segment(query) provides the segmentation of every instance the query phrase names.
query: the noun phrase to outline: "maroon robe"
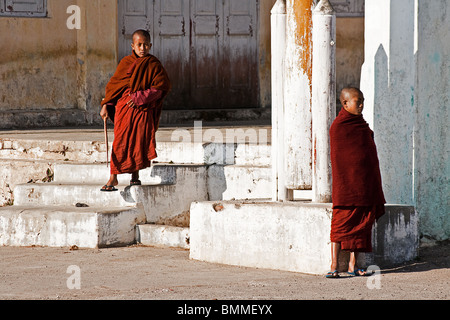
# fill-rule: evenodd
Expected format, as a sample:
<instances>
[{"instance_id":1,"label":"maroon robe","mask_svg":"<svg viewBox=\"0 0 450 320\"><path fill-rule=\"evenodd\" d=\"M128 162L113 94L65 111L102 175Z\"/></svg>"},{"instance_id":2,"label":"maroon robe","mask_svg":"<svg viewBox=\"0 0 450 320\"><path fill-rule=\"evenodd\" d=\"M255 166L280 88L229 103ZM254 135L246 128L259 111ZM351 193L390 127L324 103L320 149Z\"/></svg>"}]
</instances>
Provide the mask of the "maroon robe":
<instances>
[{"instance_id":1,"label":"maroon robe","mask_svg":"<svg viewBox=\"0 0 450 320\"><path fill-rule=\"evenodd\" d=\"M111 157L111 174L132 173L150 166L152 160L157 157L156 148L156 131L158 130L163 101L172 86L165 70L157 58L151 55L140 58L134 53L122 59L114 75L109 82L106 88L106 96L102 103L107 105L110 117L114 122L114 139ZM143 110L132 108L126 104L131 100L138 106L144 107Z\"/></svg>"},{"instance_id":2,"label":"maroon robe","mask_svg":"<svg viewBox=\"0 0 450 320\"><path fill-rule=\"evenodd\" d=\"M332 191L333 213L330 238L332 242L341 243L341 248L345 250L372 252L371 233L374 221L384 214L384 206L386 202L383 194L379 162L373 132L361 115L354 115L342 109L330 128L331 163L332 167Z\"/></svg>"}]
</instances>

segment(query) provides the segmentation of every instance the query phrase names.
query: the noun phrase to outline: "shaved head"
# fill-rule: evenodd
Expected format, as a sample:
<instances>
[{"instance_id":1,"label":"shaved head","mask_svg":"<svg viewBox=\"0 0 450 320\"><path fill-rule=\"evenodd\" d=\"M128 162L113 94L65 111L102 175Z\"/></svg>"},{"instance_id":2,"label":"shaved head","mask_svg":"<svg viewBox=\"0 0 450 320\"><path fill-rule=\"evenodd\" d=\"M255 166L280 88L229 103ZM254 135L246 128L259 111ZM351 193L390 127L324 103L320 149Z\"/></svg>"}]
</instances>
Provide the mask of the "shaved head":
<instances>
[{"instance_id":1,"label":"shaved head","mask_svg":"<svg viewBox=\"0 0 450 320\"><path fill-rule=\"evenodd\" d=\"M140 57L143 57L149 54L149 52L152 46L151 41L151 37L148 31L140 29L140 30L135 31L133 34L132 42L131 46L135 54Z\"/></svg>"},{"instance_id":2,"label":"shaved head","mask_svg":"<svg viewBox=\"0 0 450 320\"><path fill-rule=\"evenodd\" d=\"M349 101L352 97L360 95L363 95L361 91L357 88L351 87L347 87L349 88L345 88L341 91L340 100L341 104L344 105L345 103L345 101Z\"/></svg>"},{"instance_id":3,"label":"shaved head","mask_svg":"<svg viewBox=\"0 0 450 320\"><path fill-rule=\"evenodd\" d=\"M341 91L340 100L343 107L346 111L354 115L361 115L364 107L364 96L362 92L357 88L349 87L350 88L345 88Z\"/></svg>"},{"instance_id":4,"label":"shaved head","mask_svg":"<svg viewBox=\"0 0 450 320\"><path fill-rule=\"evenodd\" d=\"M133 43L136 36L140 36L147 39L150 44L151 42L151 37L149 32L145 30L141 29L135 31L132 36L133 41Z\"/></svg>"}]
</instances>

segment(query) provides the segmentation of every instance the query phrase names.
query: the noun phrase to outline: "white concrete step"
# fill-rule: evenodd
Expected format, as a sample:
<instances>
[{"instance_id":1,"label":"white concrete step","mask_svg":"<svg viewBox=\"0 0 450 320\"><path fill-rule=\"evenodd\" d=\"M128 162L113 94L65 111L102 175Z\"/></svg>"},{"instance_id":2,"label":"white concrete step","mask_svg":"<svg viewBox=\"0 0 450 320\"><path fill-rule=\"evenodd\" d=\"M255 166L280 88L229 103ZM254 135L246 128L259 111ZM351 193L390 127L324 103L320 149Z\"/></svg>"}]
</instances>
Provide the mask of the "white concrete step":
<instances>
[{"instance_id":1,"label":"white concrete step","mask_svg":"<svg viewBox=\"0 0 450 320\"><path fill-rule=\"evenodd\" d=\"M190 226L190 258L215 263L317 274L324 274L329 271L331 261L330 250L330 230L333 205L301 202L289 202L285 203L246 201L222 201L220 202L195 202L191 205ZM416 258L419 242L418 215L413 206L386 205L386 214L377 221L372 230L373 246L373 253L361 254L361 268L375 263L380 266L400 264Z\"/></svg>"},{"instance_id":2,"label":"white concrete step","mask_svg":"<svg viewBox=\"0 0 450 320\"><path fill-rule=\"evenodd\" d=\"M166 163L193 164L211 164L270 165L270 145L266 144L227 143L199 142L158 141L157 146L158 157L155 161ZM45 160L53 163L58 162L93 163L106 163L106 144L102 141L75 141L39 139L11 138L0 138L0 159L15 160ZM110 141L109 155L111 151L112 145Z\"/></svg>"},{"instance_id":3,"label":"white concrete step","mask_svg":"<svg viewBox=\"0 0 450 320\"><path fill-rule=\"evenodd\" d=\"M2 138L0 141L0 159L7 159L40 160L52 161L50 162L63 161L88 162L92 163L97 162L106 162L106 143L99 141L70 141L59 139L36 139L18 138Z\"/></svg>"},{"instance_id":4,"label":"white concrete step","mask_svg":"<svg viewBox=\"0 0 450 320\"><path fill-rule=\"evenodd\" d=\"M259 144L245 142L248 131L237 132L236 138L229 141L207 138L216 128L203 135L206 141L192 142L166 137L158 141L157 147L158 157L153 167L140 171L140 178L143 185L130 187L129 182L131 175L119 175L119 192L106 193L99 190L109 177L109 168L105 165L106 149L102 135L97 132L69 130L56 137L52 132L19 132L13 137L3 136L0 140L0 161L8 167L1 185L2 199L8 200L11 194L5 194L13 189L14 206L6 208L0 213L10 218L2 218L10 234L2 243L25 243L39 245L69 245L69 241L40 240L40 231L32 235L15 238L15 231L27 235L25 229L40 225L45 234L48 230L47 221L65 230L64 223L60 222L62 215L74 225L79 224L81 233L91 240L94 228L83 227L85 219L104 216L110 208L119 215L130 210L141 210L144 218L138 223L155 223L179 216L189 216L190 204L195 201L266 198L270 197L270 145L263 141ZM181 247L187 247L186 228L151 225L144 225L138 238L147 244L153 243ZM72 243L79 246L92 246L93 240L84 243ZM120 234L119 226L113 225L110 230ZM58 229L54 237L65 238ZM26 171L33 166L32 173L18 174ZM43 183L47 178L54 179L52 183ZM21 221L27 220L26 226L20 226ZM85 208L76 208L76 204L85 205ZM110 131L110 151L113 138ZM19 240L25 237L34 241ZM109 240L98 243L113 243Z\"/></svg>"},{"instance_id":5,"label":"white concrete step","mask_svg":"<svg viewBox=\"0 0 450 320\"><path fill-rule=\"evenodd\" d=\"M85 204L89 206L112 207L124 207L136 205L136 200L133 196L132 189L136 187L122 186L117 187L122 191L114 192L100 192L101 184L73 184L51 183L31 183L16 186L14 190L14 205L23 206L73 206L79 203ZM161 185L145 186L148 188L157 188Z\"/></svg>"},{"instance_id":6,"label":"white concrete step","mask_svg":"<svg viewBox=\"0 0 450 320\"><path fill-rule=\"evenodd\" d=\"M271 144L237 144L235 148L235 159L234 164L238 165L259 166L272 166L271 159Z\"/></svg>"},{"instance_id":7,"label":"white concrete step","mask_svg":"<svg viewBox=\"0 0 450 320\"><path fill-rule=\"evenodd\" d=\"M209 199L214 200L271 198L271 168L267 166L229 165L185 165L163 164L156 164L150 168L145 169L140 171L140 179L143 184L177 184L188 183L187 189L190 183L188 180L192 178L196 180L201 179L207 183ZM56 164L54 167L54 183L89 184L102 184L109 178L109 169L106 165L96 164ZM132 179L130 174L118 175L119 183L125 185ZM207 173L206 177L193 177L197 173L200 175Z\"/></svg>"},{"instance_id":8,"label":"white concrete step","mask_svg":"<svg viewBox=\"0 0 450 320\"><path fill-rule=\"evenodd\" d=\"M157 146L158 157L156 160L162 162L184 163L201 164L223 164L232 165L234 164L241 165L267 166L271 165L271 146L266 144L222 143L208 143L160 142Z\"/></svg>"},{"instance_id":9,"label":"white concrete step","mask_svg":"<svg viewBox=\"0 0 450 320\"><path fill-rule=\"evenodd\" d=\"M213 165L208 168L208 191L210 200L223 200L246 199L267 199L271 198L271 176L272 172L271 167L265 166L233 165Z\"/></svg>"},{"instance_id":10,"label":"white concrete step","mask_svg":"<svg viewBox=\"0 0 450 320\"><path fill-rule=\"evenodd\" d=\"M168 207L174 207L169 202L177 203L189 201L247 199L271 199L271 168L260 166L218 165L205 166L201 165L155 165L154 167L142 170L141 176L142 186L128 187L130 175L119 175L120 183L118 187L120 192L105 193L99 190L109 175L106 166L91 164L84 165L78 164L57 164L54 173L55 181L51 183L35 183L18 185L14 190L14 203L18 205L73 205L80 202L93 206L129 206L138 203L142 203L147 207L146 212L158 207L161 209L163 203ZM158 220L157 214L148 214L150 221L154 222ZM175 209L173 215L183 213ZM165 217L170 214L164 208ZM184 211L189 209L183 204ZM303 195L309 192L304 190Z\"/></svg>"},{"instance_id":11,"label":"white concrete step","mask_svg":"<svg viewBox=\"0 0 450 320\"><path fill-rule=\"evenodd\" d=\"M53 169L54 168L45 161L12 160L0 160L0 206L13 202L13 192L16 185L17 185L34 181L43 181L48 179L48 174L52 175Z\"/></svg>"},{"instance_id":12,"label":"white concrete step","mask_svg":"<svg viewBox=\"0 0 450 320\"><path fill-rule=\"evenodd\" d=\"M104 184L109 178L110 172L110 168L103 164L75 164L59 163L54 165L54 182L89 183L97 183ZM141 170L139 176L140 181L144 184L175 184L178 176L186 174L189 171L196 171L201 165L179 165L158 163L149 168ZM131 179L131 174L122 174L118 176L119 184L129 184Z\"/></svg>"},{"instance_id":13,"label":"white concrete step","mask_svg":"<svg viewBox=\"0 0 450 320\"><path fill-rule=\"evenodd\" d=\"M138 225L136 229L136 241L141 244L151 246L175 247L176 248L189 249L190 245L190 235L188 227L177 227L165 225L147 224Z\"/></svg>"},{"instance_id":14,"label":"white concrete step","mask_svg":"<svg viewBox=\"0 0 450 320\"><path fill-rule=\"evenodd\" d=\"M206 184L201 185L197 188L193 180L190 189L185 184L167 185L162 185L122 186L118 186L119 191L113 192L104 192L100 191L100 185L86 184L62 184L58 183L40 184L30 184L20 185L15 188L14 195L14 206L40 206L44 207L55 206L75 207L77 204L86 205L90 207L101 207L105 208L114 207L133 207L138 206L144 210L147 221L151 223L156 222L161 219L174 217L184 213L188 212L191 202L198 200L203 201L207 200Z\"/></svg>"},{"instance_id":15,"label":"white concrete step","mask_svg":"<svg viewBox=\"0 0 450 320\"><path fill-rule=\"evenodd\" d=\"M135 243L136 225L140 224L145 222L145 216L142 210L135 208L130 208L66 207L54 207L42 206L38 207L28 206L24 207L18 206L0 207L0 246L38 246L61 247L77 245L78 247L89 248L129 245Z\"/></svg>"},{"instance_id":16,"label":"white concrete step","mask_svg":"<svg viewBox=\"0 0 450 320\"><path fill-rule=\"evenodd\" d=\"M209 199L214 201L219 200L272 199L272 168L269 166L232 165L213 165L208 168L208 187ZM312 200L312 190L294 190L294 200Z\"/></svg>"},{"instance_id":17,"label":"white concrete step","mask_svg":"<svg viewBox=\"0 0 450 320\"><path fill-rule=\"evenodd\" d=\"M73 206L79 203L90 206L113 207L142 206L148 221L152 223L162 219L174 217L188 212L192 201L208 201L206 178L206 167L190 166L186 167L180 167L176 170L183 173L177 175L175 184L162 184L134 186L124 185L119 185L116 192L104 192L100 191L102 184L71 184L54 182L50 183L35 183L18 185L14 190L14 204L20 206Z\"/></svg>"}]
</instances>

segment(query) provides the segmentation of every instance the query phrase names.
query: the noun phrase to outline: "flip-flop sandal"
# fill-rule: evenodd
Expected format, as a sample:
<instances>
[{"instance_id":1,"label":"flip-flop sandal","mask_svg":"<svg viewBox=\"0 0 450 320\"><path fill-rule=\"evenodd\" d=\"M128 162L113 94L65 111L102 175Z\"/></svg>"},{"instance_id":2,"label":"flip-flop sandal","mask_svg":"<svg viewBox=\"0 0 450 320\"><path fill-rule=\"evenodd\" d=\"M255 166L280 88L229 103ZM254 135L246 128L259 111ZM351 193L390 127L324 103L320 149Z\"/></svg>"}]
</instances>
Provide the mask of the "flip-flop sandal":
<instances>
[{"instance_id":1,"label":"flip-flop sandal","mask_svg":"<svg viewBox=\"0 0 450 320\"><path fill-rule=\"evenodd\" d=\"M362 269L358 269L352 272L347 272L347 274L353 277L354 276L367 276L367 273L361 274L360 273L360 272L364 272L366 271Z\"/></svg>"},{"instance_id":2,"label":"flip-flop sandal","mask_svg":"<svg viewBox=\"0 0 450 320\"><path fill-rule=\"evenodd\" d=\"M131 180L130 182L130 186L139 186L141 185L141 181L140 180L136 180L136 181Z\"/></svg>"},{"instance_id":3,"label":"flip-flop sandal","mask_svg":"<svg viewBox=\"0 0 450 320\"><path fill-rule=\"evenodd\" d=\"M324 277L329 278L338 278L340 277L337 270L332 271L328 272L326 276Z\"/></svg>"},{"instance_id":4,"label":"flip-flop sandal","mask_svg":"<svg viewBox=\"0 0 450 320\"><path fill-rule=\"evenodd\" d=\"M100 190L100 191L105 192L114 192L119 190L113 186L104 185Z\"/></svg>"}]
</instances>

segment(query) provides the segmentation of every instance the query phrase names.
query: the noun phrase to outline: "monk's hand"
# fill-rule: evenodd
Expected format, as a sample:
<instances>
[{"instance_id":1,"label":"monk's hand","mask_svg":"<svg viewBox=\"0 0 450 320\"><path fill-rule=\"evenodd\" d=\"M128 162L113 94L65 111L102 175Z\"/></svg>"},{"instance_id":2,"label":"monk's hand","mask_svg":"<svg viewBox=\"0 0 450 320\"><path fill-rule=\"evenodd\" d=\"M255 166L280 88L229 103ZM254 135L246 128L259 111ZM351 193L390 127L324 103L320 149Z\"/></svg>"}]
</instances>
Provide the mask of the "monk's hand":
<instances>
[{"instance_id":1,"label":"monk's hand","mask_svg":"<svg viewBox=\"0 0 450 320\"><path fill-rule=\"evenodd\" d=\"M135 105L133 100L131 99L125 104L129 107L132 108L136 108L136 105Z\"/></svg>"},{"instance_id":2,"label":"monk's hand","mask_svg":"<svg viewBox=\"0 0 450 320\"><path fill-rule=\"evenodd\" d=\"M131 108L138 109L136 110L142 111L146 110L146 106L142 105L136 105L132 99L129 100L131 101L128 101L126 105Z\"/></svg>"},{"instance_id":3,"label":"monk's hand","mask_svg":"<svg viewBox=\"0 0 450 320\"><path fill-rule=\"evenodd\" d=\"M109 116L107 109L107 106L105 105L103 105L101 110L100 115L103 120L107 119Z\"/></svg>"}]
</instances>

